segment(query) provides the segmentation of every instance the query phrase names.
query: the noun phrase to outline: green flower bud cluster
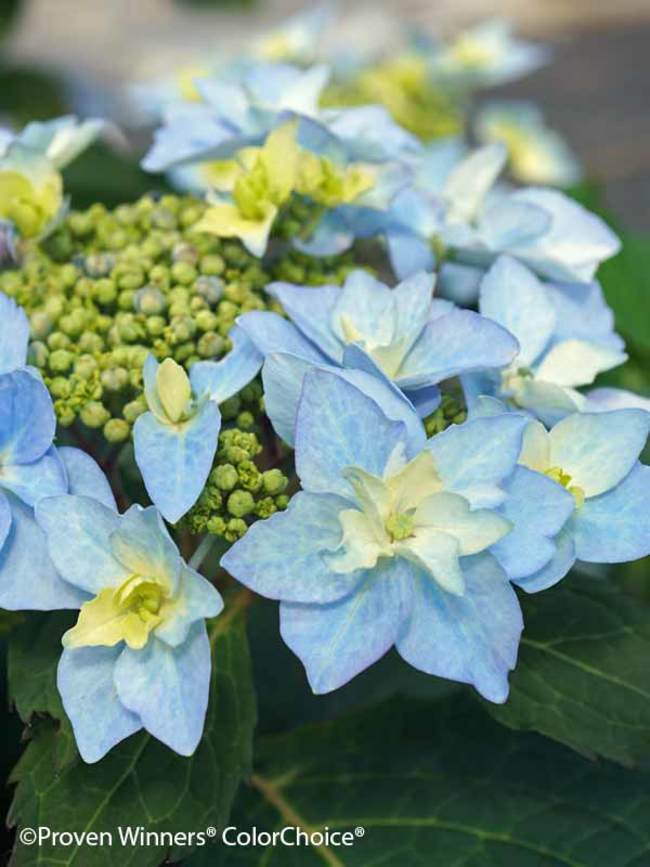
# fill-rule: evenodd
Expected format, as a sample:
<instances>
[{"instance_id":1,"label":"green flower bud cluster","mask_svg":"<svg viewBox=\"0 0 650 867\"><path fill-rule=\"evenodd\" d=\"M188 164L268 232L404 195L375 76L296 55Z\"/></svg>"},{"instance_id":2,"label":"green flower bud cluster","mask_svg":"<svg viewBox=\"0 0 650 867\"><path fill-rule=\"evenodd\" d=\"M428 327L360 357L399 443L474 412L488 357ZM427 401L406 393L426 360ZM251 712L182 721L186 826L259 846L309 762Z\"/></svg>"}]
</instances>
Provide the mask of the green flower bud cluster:
<instances>
[{"instance_id":1,"label":"green flower bud cluster","mask_svg":"<svg viewBox=\"0 0 650 867\"><path fill-rule=\"evenodd\" d=\"M424 420L425 429L428 437L432 436L443 431L453 424L461 424L467 419L467 413L464 407L460 396L456 397L449 394L443 394L440 404L436 410Z\"/></svg>"},{"instance_id":2,"label":"green flower bud cluster","mask_svg":"<svg viewBox=\"0 0 650 867\"><path fill-rule=\"evenodd\" d=\"M213 468L199 500L180 523L196 534L207 532L224 538L231 543L242 537L249 527L256 519L268 517L277 511L286 508L289 499L285 492L288 482L287 477L278 469L260 470L253 459L263 450L256 434L237 428L222 430L219 439L219 445Z\"/></svg>"},{"instance_id":3,"label":"green flower bud cluster","mask_svg":"<svg viewBox=\"0 0 650 867\"><path fill-rule=\"evenodd\" d=\"M25 307L31 323L30 363L39 369L52 395L59 422L66 427L78 420L114 443L128 440L134 420L147 409L142 392L142 366L150 351L160 360L171 357L188 369L198 360L221 358L232 347L228 335L237 316L249 310L281 309L263 290L272 279L314 284L341 282L353 266L351 255L319 260L289 250L268 262L255 258L237 241L220 239L193 229L208 207L203 201L187 196L165 195L158 199L149 196L111 210L97 203L85 211L73 211L45 242L28 246L20 268L0 273L0 290ZM255 382L222 406L223 418L251 431L261 410L261 390Z\"/></svg>"}]
</instances>

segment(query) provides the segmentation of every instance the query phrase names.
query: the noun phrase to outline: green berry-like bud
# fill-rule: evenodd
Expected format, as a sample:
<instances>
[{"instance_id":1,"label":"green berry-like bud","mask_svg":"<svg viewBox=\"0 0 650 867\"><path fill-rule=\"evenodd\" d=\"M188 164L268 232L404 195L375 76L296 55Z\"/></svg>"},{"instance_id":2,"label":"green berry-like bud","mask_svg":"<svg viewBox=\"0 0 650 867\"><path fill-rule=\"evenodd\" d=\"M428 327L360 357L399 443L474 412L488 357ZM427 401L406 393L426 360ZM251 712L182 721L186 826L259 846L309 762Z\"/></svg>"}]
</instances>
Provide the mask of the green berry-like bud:
<instances>
[{"instance_id":1,"label":"green berry-like bud","mask_svg":"<svg viewBox=\"0 0 650 867\"><path fill-rule=\"evenodd\" d=\"M209 519L206 526L207 531L212 534L216 535L223 536L226 530L226 523L223 518L219 516L216 516Z\"/></svg>"},{"instance_id":2,"label":"green berry-like bud","mask_svg":"<svg viewBox=\"0 0 650 867\"><path fill-rule=\"evenodd\" d=\"M62 349L66 349L71 346L71 341L68 336L60 332L55 332L47 337L47 345L49 349L53 351Z\"/></svg>"},{"instance_id":3,"label":"green berry-like bud","mask_svg":"<svg viewBox=\"0 0 650 867\"><path fill-rule=\"evenodd\" d=\"M225 271L225 263L223 258L217 254L211 254L202 257L199 265L201 273L208 276L219 276Z\"/></svg>"},{"instance_id":4,"label":"green berry-like bud","mask_svg":"<svg viewBox=\"0 0 650 867\"><path fill-rule=\"evenodd\" d=\"M54 377L49 384L49 390L53 398L58 399L65 399L69 397L72 391L71 381L63 377Z\"/></svg>"},{"instance_id":5,"label":"green berry-like bud","mask_svg":"<svg viewBox=\"0 0 650 867\"><path fill-rule=\"evenodd\" d=\"M157 337L162 335L167 325L166 320L161 316L149 316L146 321L145 326L148 333L153 337Z\"/></svg>"},{"instance_id":6,"label":"green berry-like bud","mask_svg":"<svg viewBox=\"0 0 650 867\"><path fill-rule=\"evenodd\" d=\"M200 331L205 332L214 331L218 325L218 319L215 314L208 310L202 310L195 314L194 318L197 326Z\"/></svg>"},{"instance_id":7,"label":"green berry-like bud","mask_svg":"<svg viewBox=\"0 0 650 867\"><path fill-rule=\"evenodd\" d=\"M224 533L225 538L229 541L234 542L245 535L248 528L247 524L240 518L234 518L229 520Z\"/></svg>"},{"instance_id":8,"label":"green berry-like bud","mask_svg":"<svg viewBox=\"0 0 650 867\"><path fill-rule=\"evenodd\" d=\"M127 421L122 419L112 418L104 426L103 431L104 435L108 442L115 443L123 442L128 439L130 432L130 426Z\"/></svg>"},{"instance_id":9,"label":"green berry-like bud","mask_svg":"<svg viewBox=\"0 0 650 867\"><path fill-rule=\"evenodd\" d=\"M193 265L183 261L178 261L172 265L171 270L172 278L177 282L183 285L188 285L194 282L198 276L196 269Z\"/></svg>"},{"instance_id":10,"label":"green berry-like bud","mask_svg":"<svg viewBox=\"0 0 650 867\"><path fill-rule=\"evenodd\" d=\"M78 357L74 364L74 372L81 380L89 380L97 370L98 364L93 356L86 354Z\"/></svg>"},{"instance_id":11,"label":"green berry-like bud","mask_svg":"<svg viewBox=\"0 0 650 867\"><path fill-rule=\"evenodd\" d=\"M241 518L249 514L253 511L255 504L254 498L250 492L241 490L236 490L228 496L227 509L234 517Z\"/></svg>"},{"instance_id":12,"label":"green berry-like bud","mask_svg":"<svg viewBox=\"0 0 650 867\"><path fill-rule=\"evenodd\" d=\"M100 378L102 386L108 391L117 392L126 387L129 383L129 372L122 367L114 367L103 371Z\"/></svg>"},{"instance_id":13,"label":"green berry-like bud","mask_svg":"<svg viewBox=\"0 0 650 867\"><path fill-rule=\"evenodd\" d=\"M219 490L226 491L230 491L234 489L238 483L239 477L237 470L232 464L223 464L214 468L210 474L210 482L216 486Z\"/></svg>"},{"instance_id":14,"label":"green berry-like bud","mask_svg":"<svg viewBox=\"0 0 650 867\"><path fill-rule=\"evenodd\" d=\"M212 306L216 305L221 299L224 293L224 281L215 276L202 276L197 279L195 286L198 295L204 299L206 303Z\"/></svg>"},{"instance_id":15,"label":"green berry-like bud","mask_svg":"<svg viewBox=\"0 0 650 867\"><path fill-rule=\"evenodd\" d=\"M126 421L133 424L140 415L147 411L147 407L143 398L139 398L126 404L123 409L123 415Z\"/></svg>"},{"instance_id":16,"label":"green berry-like bud","mask_svg":"<svg viewBox=\"0 0 650 867\"><path fill-rule=\"evenodd\" d=\"M46 345L39 341L30 343L28 355L28 363L34 366L42 369L47 365L49 356L49 351Z\"/></svg>"},{"instance_id":17,"label":"green berry-like bud","mask_svg":"<svg viewBox=\"0 0 650 867\"><path fill-rule=\"evenodd\" d=\"M36 339L42 339L48 336L52 329L53 325L52 319L48 313L42 310L38 310L30 315L30 327L32 337Z\"/></svg>"},{"instance_id":18,"label":"green berry-like bud","mask_svg":"<svg viewBox=\"0 0 650 867\"><path fill-rule=\"evenodd\" d=\"M80 417L83 424L90 428L99 428L104 426L110 417L110 413L102 404L97 401L91 401L82 408L80 413Z\"/></svg>"},{"instance_id":19,"label":"green berry-like bud","mask_svg":"<svg viewBox=\"0 0 650 867\"><path fill-rule=\"evenodd\" d=\"M50 370L54 373L64 373L69 370L72 365L74 358L72 353L65 349L58 349L50 354L49 361Z\"/></svg>"},{"instance_id":20,"label":"green berry-like bud","mask_svg":"<svg viewBox=\"0 0 650 867\"><path fill-rule=\"evenodd\" d=\"M246 410L238 414L236 422L238 428L246 431L252 429L255 424L255 419L252 413Z\"/></svg>"},{"instance_id":21,"label":"green berry-like bud","mask_svg":"<svg viewBox=\"0 0 650 867\"><path fill-rule=\"evenodd\" d=\"M135 310L148 316L162 313L165 309L167 305L166 298L160 289L152 286L146 286L136 292L134 303Z\"/></svg>"},{"instance_id":22,"label":"green berry-like bud","mask_svg":"<svg viewBox=\"0 0 650 867\"><path fill-rule=\"evenodd\" d=\"M263 488L266 493L274 496L282 493L287 488L288 480L280 470L276 468L264 472L262 476L263 480Z\"/></svg>"},{"instance_id":23,"label":"green berry-like bud","mask_svg":"<svg viewBox=\"0 0 650 867\"><path fill-rule=\"evenodd\" d=\"M112 304L116 301L118 292L115 282L110 277L105 277L96 281L94 288L94 296L97 302L104 307Z\"/></svg>"},{"instance_id":24,"label":"green berry-like bud","mask_svg":"<svg viewBox=\"0 0 650 867\"><path fill-rule=\"evenodd\" d=\"M276 506L279 510L283 510L287 508L290 498L284 494L275 497L275 502Z\"/></svg>"},{"instance_id":25,"label":"green berry-like bud","mask_svg":"<svg viewBox=\"0 0 650 867\"><path fill-rule=\"evenodd\" d=\"M217 334L213 333L208 333L202 335L197 344L197 350L199 355L203 358L213 358L222 354L225 347L225 342L224 338Z\"/></svg>"}]
</instances>

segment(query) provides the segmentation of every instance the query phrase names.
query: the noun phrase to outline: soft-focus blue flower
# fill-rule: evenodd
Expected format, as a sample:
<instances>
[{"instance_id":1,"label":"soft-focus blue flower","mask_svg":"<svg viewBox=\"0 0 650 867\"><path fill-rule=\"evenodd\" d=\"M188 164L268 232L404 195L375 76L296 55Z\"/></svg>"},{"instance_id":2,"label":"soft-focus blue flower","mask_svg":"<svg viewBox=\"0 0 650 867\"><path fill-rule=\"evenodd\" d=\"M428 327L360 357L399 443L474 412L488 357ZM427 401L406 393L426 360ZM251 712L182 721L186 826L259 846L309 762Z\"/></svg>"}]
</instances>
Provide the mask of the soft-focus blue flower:
<instances>
[{"instance_id":1,"label":"soft-focus blue flower","mask_svg":"<svg viewBox=\"0 0 650 867\"><path fill-rule=\"evenodd\" d=\"M74 116L70 115L46 121L34 121L26 125L22 131L14 136L13 141L42 155L57 169L63 169L85 150L102 132L108 129L108 123L101 119L90 119L81 121Z\"/></svg>"},{"instance_id":2,"label":"soft-focus blue flower","mask_svg":"<svg viewBox=\"0 0 650 867\"><path fill-rule=\"evenodd\" d=\"M626 359L623 342L613 330L613 315L604 301L598 284L579 285L543 284L523 265L508 257L500 257L481 282L479 308L482 314L499 323L518 339L520 351L508 368L495 374L487 372L462 377L469 408L480 395L494 396L514 407L530 411L548 424L585 407L586 398L576 389L592 383L597 374L623 363Z\"/></svg>"},{"instance_id":3,"label":"soft-focus blue flower","mask_svg":"<svg viewBox=\"0 0 650 867\"><path fill-rule=\"evenodd\" d=\"M361 370L393 384L426 416L435 407L439 398L436 383L464 372L506 366L517 353L517 343L507 331L473 312L455 308L448 302L432 299L434 277L421 273L391 289L362 270L355 270L346 280L344 286L309 287L283 283L272 283L267 289L282 305L292 322L272 312L252 312L240 316L237 323L264 357L282 353L282 358L271 359L264 372L267 411L281 436L291 442L295 409L306 364Z\"/></svg>"},{"instance_id":4,"label":"soft-focus blue flower","mask_svg":"<svg viewBox=\"0 0 650 867\"><path fill-rule=\"evenodd\" d=\"M49 553L63 581L82 595L78 623L63 636L64 649L58 668L57 684L83 760L97 762L117 743L142 728L182 755L191 755L201 739L208 699L211 662L210 646L203 618L216 616L224 605L214 586L183 562L155 507L132 506L124 515L87 496L62 495L41 500L37 506L37 519L46 535Z\"/></svg>"},{"instance_id":5,"label":"soft-focus blue flower","mask_svg":"<svg viewBox=\"0 0 650 867\"><path fill-rule=\"evenodd\" d=\"M491 19L459 33L452 39L435 49L431 62L433 74L451 82L470 87L489 87L505 83L524 76L535 70L545 63L549 56L549 50L538 44L514 38L512 34L512 24L505 20Z\"/></svg>"},{"instance_id":6,"label":"soft-focus blue flower","mask_svg":"<svg viewBox=\"0 0 650 867\"><path fill-rule=\"evenodd\" d=\"M509 166L511 174L522 183L565 187L578 182L582 175L580 164L563 137L546 125L542 112L534 103L519 101L492 101L481 106L474 123L475 133L478 141L485 144L501 141L508 150Z\"/></svg>"},{"instance_id":7,"label":"soft-focus blue flower","mask_svg":"<svg viewBox=\"0 0 650 867\"><path fill-rule=\"evenodd\" d=\"M242 148L254 144L260 144L271 131L293 117L313 117L317 112L318 100L329 74L326 67L316 66L305 70L286 64L257 63L243 68L239 77L232 80L213 78L197 79L196 86L203 102L177 102L165 111L163 126L154 133L154 143L142 162L143 167L149 171L163 171L187 163L226 159Z\"/></svg>"},{"instance_id":8,"label":"soft-focus blue flower","mask_svg":"<svg viewBox=\"0 0 650 867\"><path fill-rule=\"evenodd\" d=\"M159 364L152 355L148 356L143 369L146 401L150 410L138 418L134 426L135 458L150 497L166 519L172 523L177 522L195 503L202 491L212 466L218 443L221 420L218 404L239 391L257 374L263 358L237 328L230 333L234 349L220 362L200 362L194 365L189 376L171 357Z\"/></svg>"},{"instance_id":9,"label":"soft-focus blue flower","mask_svg":"<svg viewBox=\"0 0 650 867\"><path fill-rule=\"evenodd\" d=\"M547 431L540 422L531 422L526 430L520 463L538 473L544 474L571 494L574 500L572 515L557 539L557 552L544 568L517 581L526 591L535 592L550 587L566 575L576 559L592 563L616 563L638 559L650 554L650 468L639 463L639 456L645 446L650 428L650 415L643 410L625 409L612 412L572 414Z\"/></svg>"},{"instance_id":10,"label":"soft-focus blue flower","mask_svg":"<svg viewBox=\"0 0 650 867\"><path fill-rule=\"evenodd\" d=\"M253 525L222 559L222 565L239 580L264 596L281 600L281 629L284 640L304 662L312 689L319 694L340 687L394 646L407 662L429 673L472 684L488 699L502 703L508 694L507 675L515 663L522 620L518 602L506 575L488 549L507 534L512 524L493 507L507 496L501 486L515 468L526 419L511 413L454 426L424 444L403 423L390 420L376 402L332 372L313 370L305 376L296 429L296 466L303 490L293 498L287 511Z\"/></svg>"},{"instance_id":11,"label":"soft-focus blue flower","mask_svg":"<svg viewBox=\"0 0 650 867\"><path fill-rule=\"evenodd\" d=\"M428 188L428 182L417 181L408 199L404 191L395 199L384 224L392 263L399 277L404 277L439 250L444 257L439 267L441 287L450 297L458 297L458 283L467 297L471 285L462 286L462 281L473 283L476 290L482 272L501 254L507 254L521 261L543 278L571 282L590 282L601 262L615 254L621 246L618 239L602 220L559 191L540 187L528 187L513 191L495 185L507 159L506 148L498 143L475 150L446 175L441 189L433 194ZM451 261L444 260L447 251Z\"/></svg>"}]
</instances>

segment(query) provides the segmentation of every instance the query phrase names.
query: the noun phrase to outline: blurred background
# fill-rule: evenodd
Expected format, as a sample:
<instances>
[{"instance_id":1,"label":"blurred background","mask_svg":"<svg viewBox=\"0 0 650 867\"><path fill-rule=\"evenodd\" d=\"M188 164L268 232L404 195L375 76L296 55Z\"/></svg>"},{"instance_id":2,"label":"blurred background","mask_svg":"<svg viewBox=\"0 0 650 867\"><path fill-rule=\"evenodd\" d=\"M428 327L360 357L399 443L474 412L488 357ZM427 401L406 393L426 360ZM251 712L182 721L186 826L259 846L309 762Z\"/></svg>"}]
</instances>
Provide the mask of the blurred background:
<instances>
[{"instance_id":1,"label":"blurred background","mask_svg":"<svg viewBox=\"0 0 650 867\"><path fill-rule=\"evenodd\" d=\"M545 40L555 48L554 61L539 72L498 90L499 97L533 99L542 106L551 124L565 135L584 163L588 177L603 184L606 203L630 230L650 230L650 9L649 0L619 0L614 4L587 0L387 0L365 3L343 0L339 4L344 27L362 52L368 39L379 40L383 30L390 36L390 15L410 21L433 34L444 34L488 17L506 16L515 22L519 34ZM302 7L294 0L41 0L0 0L0 20L4 31L0 71L0 113L19 122L33 116L51 116L73 108L84 113L118 112L126 84L161 75L206 53L235 52L238 47Z\"/></svg>"}]
</instances>

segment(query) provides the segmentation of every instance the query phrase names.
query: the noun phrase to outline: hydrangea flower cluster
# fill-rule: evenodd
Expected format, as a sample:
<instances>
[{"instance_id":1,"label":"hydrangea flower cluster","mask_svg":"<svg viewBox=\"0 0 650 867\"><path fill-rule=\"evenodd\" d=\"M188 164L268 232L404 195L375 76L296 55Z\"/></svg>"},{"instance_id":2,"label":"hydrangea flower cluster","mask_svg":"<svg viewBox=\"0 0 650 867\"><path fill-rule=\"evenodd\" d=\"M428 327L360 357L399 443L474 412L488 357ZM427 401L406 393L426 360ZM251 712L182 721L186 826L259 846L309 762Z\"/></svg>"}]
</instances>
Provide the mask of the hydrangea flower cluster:
<instances>
[{"instance_id":1,"label":"hydrangea flower cluster","mask_svg":"<svg viewBox=\"0 0 650 867\"><path fill-rule=\"evenodd\" d=\"M546 54L494 22L441 44L414 44L403 61L383 59L358 68L318 55L315 34L324 21L322 10L292 23L238 62L202 68L164 102L163 122L143 163L193 192L62 214L59 186L17 167L15 147L32 148L53 172L97 133L98 125L67 120L29 128L10 142L0 176L0 212L21 236L18 266L0 272L0 605L9 610L77 610L79 619L63 636L57 684L83 760L97 762L116 744L142 728L184 757L194 752L202 736L211 676L210 632L224 605L220 591L234 582L280 603L281 636L302 662L314 693L338 689L394 647L405 662L426 673L471 685L490 702L505 702L524 624L517 591L546 591L580 565L632 561L650 553L650 470L639 461L650 429L648 401L625 391L592 387L600 374L626 362L626 351L596 278L599 265L618 251L619 240L604 222L557 188L512 186L498 180L507 163L532 183L566 183L577 175L554 138L537 135L540 117L530 115L528 136L497 114L482 116L480 137L490 142L473 151L457 139L439 138L459 117L452 95L507 80L539 66ZM421 119L436 104L450 123L433 118L423 133Z\"/></svg>"}]
</instances>

